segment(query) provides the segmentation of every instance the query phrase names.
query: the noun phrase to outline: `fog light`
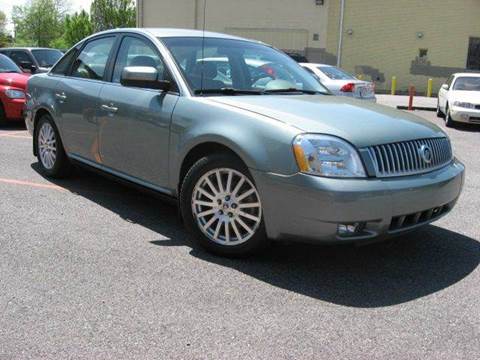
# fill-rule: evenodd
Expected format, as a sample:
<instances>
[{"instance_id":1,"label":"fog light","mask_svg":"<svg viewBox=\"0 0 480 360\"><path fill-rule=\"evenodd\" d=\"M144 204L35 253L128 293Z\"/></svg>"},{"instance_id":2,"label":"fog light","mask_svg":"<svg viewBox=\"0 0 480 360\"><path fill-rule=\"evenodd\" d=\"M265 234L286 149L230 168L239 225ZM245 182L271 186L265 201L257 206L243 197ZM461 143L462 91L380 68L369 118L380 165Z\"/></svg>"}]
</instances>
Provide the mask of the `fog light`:
<instances>
[{"instance_id":1,"label":"fog light","mask_svg":"<svg viewBox=\"0 0 480 360\"><path fill-rule=\"evenodd\" d=\"M358 236L362 233L365 226L365 223L354 223L350 224L338 224L337 229L337 234L342 237L354 236Z\"/></svg>"}]
</instances>

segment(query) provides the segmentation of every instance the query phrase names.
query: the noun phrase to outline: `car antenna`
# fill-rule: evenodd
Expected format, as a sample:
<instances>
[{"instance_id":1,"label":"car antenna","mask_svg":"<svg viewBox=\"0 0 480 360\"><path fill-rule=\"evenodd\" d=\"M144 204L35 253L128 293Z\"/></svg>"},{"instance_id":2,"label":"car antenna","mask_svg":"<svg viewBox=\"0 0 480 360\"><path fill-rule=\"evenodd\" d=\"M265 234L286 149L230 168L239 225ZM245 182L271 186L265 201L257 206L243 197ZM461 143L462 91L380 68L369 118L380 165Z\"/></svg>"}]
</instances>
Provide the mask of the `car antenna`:
<instances>
[{"instance_id":1,"label":"car antenna","mask_svg":"<svg viewBox=\"0 0 480 360\"><path fill-rule=\"evenodd\" d=\"M206 16L207 0L204 0L203 15L203 19L202 48L202 55L201 70L200 91L203 92L204 72L205 61L204 57L205 43L206 20Z\"/></svg>"}]
</instances>

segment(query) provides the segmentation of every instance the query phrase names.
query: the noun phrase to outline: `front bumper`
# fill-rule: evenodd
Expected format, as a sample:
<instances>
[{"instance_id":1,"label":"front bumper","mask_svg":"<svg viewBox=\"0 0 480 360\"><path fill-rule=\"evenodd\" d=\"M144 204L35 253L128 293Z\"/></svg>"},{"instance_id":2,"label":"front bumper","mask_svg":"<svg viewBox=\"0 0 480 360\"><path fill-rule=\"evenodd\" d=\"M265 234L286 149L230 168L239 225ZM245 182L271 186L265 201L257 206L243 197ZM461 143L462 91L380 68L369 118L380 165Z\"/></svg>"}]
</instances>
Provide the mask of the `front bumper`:
<instances>
[{"instance_id":1,"label":"front bumper","mask_svg":"<svg viewBox=\"0 0 480 360\"><path fill-rule=\"evenodd\" d=\"M317 177L303 174L284 176L252 170L252 175L259 189L263 207L267 235L273 239L294 239L318 242L329 242L356 241L386 238L434 221L449 211L453 207L461 192L464 180L464 166L456 160L449 165L433 172L420 175L385 179L337 179ZM364 223L365 227L360 235L351 237L338 236L338 224ZM418 218L416 223L405 222L403 227L397 228L391 225L404 217L410 222L418 212ZM431 216L425 219L426 214Z\"/></svg>"},{"instance_id":2,"label":"front bumper","mask_svg":"<svg viewBox=\"0 0 480 360\"><path fill-rule=\"evenodd\" d=\"M25 103L25 99L12 99L5 97L4 97L2 102L4 107L6 118L9 120L15 121L19 121L23 120L23 111Z\"/></svg>"},{"instance_id":3,"label":"front bumper","mask_svg":"<svg viewBox=\"0 0 480 360\"><path fill-rule=\"evenodd\" d=\"M480 110L470 109L458 107L453 107L450 111L451 118L455 121L465 123L480 124Z\"/></svg>"}]
</instances>

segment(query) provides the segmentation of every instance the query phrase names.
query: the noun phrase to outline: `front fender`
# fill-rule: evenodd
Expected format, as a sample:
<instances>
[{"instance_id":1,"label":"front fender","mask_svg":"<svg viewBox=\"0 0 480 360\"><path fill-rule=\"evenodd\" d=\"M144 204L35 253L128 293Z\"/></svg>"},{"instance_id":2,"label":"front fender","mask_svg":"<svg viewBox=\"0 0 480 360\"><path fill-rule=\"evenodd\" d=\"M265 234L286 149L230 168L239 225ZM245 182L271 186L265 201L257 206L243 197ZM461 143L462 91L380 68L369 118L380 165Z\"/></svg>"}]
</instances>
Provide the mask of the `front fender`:
<instances>
[{"instance_id":1,"label":"front fender","mask_svg":"<svg viewBox=\"0 0 480 360\"><path fill-rule=\"evenodd\" d=\"M288 175L298 172L292 149L292 139L301 132L296 128L276 120L244 110L211 101L207 98L191 98L183 97L178 102L173 115L171 128L170 145L170 160L169 172L170 184L171 188L177 188L182 162L190 151L195 147L204 143L216 143L227 147L238 155L248 167L256 170Z\"/></svg>"}]
</instances>

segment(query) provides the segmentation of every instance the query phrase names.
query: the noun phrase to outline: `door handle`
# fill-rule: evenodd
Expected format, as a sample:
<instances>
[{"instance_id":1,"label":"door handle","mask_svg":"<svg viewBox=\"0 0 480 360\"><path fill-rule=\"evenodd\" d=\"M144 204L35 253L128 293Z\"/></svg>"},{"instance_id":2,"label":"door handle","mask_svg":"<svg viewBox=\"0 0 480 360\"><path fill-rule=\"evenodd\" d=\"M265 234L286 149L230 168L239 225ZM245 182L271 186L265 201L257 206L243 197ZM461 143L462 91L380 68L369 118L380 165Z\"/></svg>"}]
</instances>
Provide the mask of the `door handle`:
<instances>
[{"instance_id":1,"label":"door handle","mask_svg":"<svg viewBox=\"0 0 480 360\"><path fill-rule=\"evenodd\" d=\"M111 105L113 105L112 103L109 107L109 105L102 104L104 105L101 105L101 109L108 112L115 113L118 111L118 108Z\"/></svg>"},{"instance_id":2,"label":"door handle","mask_svg":"<svg viewBox=\"0 0 480 360\"><path fill-rule=\"evenodd\" d=\"M62 102L66 100L67 98L67 97L64 92L60 93L55 93L55 97L60 101Z\"/></svg>"}]
</instances>

